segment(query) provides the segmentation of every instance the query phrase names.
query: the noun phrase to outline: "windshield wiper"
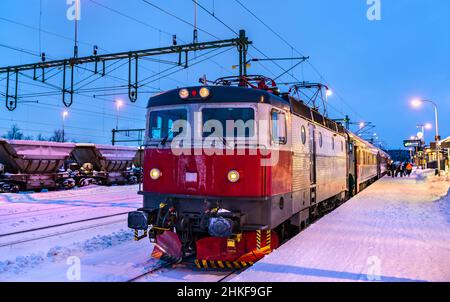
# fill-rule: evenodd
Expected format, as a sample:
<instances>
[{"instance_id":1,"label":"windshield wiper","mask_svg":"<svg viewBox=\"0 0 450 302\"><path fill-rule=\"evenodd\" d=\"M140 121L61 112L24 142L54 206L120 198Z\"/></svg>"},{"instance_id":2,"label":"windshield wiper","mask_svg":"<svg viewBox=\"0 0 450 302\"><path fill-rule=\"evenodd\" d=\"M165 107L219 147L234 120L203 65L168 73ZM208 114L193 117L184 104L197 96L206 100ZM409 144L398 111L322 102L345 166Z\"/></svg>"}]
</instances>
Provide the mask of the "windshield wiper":
<instances>
[{"instance_id":1,"label":"windshield wiper","mask_svg":"<svg viewBox=\"0 0 450 302\"><path fill-rule=\"evenodd\" d=\"M168 134L161 140L160 145L164 146L167 142L169 138L170 134Z\"/></svg>"}]
</instances>

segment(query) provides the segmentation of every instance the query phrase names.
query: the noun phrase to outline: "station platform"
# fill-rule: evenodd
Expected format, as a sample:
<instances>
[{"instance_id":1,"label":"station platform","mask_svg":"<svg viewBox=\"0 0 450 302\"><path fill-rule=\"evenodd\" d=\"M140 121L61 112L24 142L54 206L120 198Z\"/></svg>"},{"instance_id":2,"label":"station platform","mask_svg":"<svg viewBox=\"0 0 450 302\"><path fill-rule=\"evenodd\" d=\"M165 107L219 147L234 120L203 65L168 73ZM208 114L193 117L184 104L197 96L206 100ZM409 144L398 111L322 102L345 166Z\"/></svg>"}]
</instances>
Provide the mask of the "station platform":
<instances>
[{"instance_id":1,"label":"station platform","mask_svg":"<svg viewBox=\"0 0 450 302\"><path fill-rule=\"evenodd\" d=\"M281 282L350 281L412 282L431 281L450 281L450 196L448 195L450 184L448 176L438 178L429 170L416 170L410 178L393 178L386 176L332 212L322 218L272 253L230 281L237 282Z\"/></svg>"}]
</instances>

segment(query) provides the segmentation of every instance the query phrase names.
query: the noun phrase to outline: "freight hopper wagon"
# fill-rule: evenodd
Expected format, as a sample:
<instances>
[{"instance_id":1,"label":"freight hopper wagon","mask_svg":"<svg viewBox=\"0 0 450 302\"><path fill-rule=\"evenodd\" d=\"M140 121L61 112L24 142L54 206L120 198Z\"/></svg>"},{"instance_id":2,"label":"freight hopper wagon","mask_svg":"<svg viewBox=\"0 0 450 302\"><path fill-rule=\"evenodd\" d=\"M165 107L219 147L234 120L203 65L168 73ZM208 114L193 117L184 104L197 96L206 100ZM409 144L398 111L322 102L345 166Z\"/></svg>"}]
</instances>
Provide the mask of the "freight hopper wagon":
<instances>
[{"instance_id":1,"label":"freight hopper wagon","mask_svg":"<svg viewBox=\"0 0 450 302\"><path fill-rule=\"evenodd\" d=\"M78 186L84 186L92 183L101 185L124 184L136 184L138 180L132 168L133 162L136 155L136 148L117 146L89 144L77 144L72 153L73 158L76 162L76 167L71 167L72 172Z\"/></svg>"},{"instance_id":2,"label":"freight hopper wagon","mask_svg":"<svg viewBox=\"0 0 450 302\"><path fill-rule=\"evenodd\" d=\"M75 182L68 173L63 170L64 162L69 158L72 151L75 147L75 144L69 143L63 143L32 141L6 140L0 140L0 164L2 172L0 174L0 192L14 192L30 190L40 191L44 189L54 190L63 188L68 189L75 186Z\"/></svg>"},{"instance_id":3,"label":"freight hopper wagon","mask_svg":"<svg viewBox=\"0 0 450 302\"><path fill-rule=\"evenodd\" d=\"M133 171L134 175L136 178L138 183L142 183L143 179L143 173L144 153L144 149L140 147L140 148L137 149L135 156L133 160Z\"/></svg>"}]
</instances>

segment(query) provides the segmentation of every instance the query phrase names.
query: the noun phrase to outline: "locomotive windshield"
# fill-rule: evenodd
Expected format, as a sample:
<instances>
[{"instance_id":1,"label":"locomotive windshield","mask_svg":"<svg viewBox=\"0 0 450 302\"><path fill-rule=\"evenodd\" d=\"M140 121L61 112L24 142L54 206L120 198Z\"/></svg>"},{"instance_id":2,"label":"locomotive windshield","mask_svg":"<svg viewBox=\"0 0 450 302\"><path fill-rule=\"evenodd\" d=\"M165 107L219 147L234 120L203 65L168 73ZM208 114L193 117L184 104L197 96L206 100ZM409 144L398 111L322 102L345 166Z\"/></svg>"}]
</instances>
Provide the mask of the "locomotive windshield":
<instances>
[{"instance_id":1,"label":"locomotive windshield","mask_svg":"<svg viewBox=\"0 0 450 302\"><path fill-rule=\"evenodd\" d=\"M254 136L254 124L255 114L254 109L250 108L204 108L202 111L202 121L204 126L203 131L203 137L207 137L213 133L219 134L223 137L243 137L248 138Z\"/></svg>"},{"instance_id":2,"label":"locomotive windshield","mask_svg":"<svg viewBox=\"0 0 450 302\"><path fill-rule=\"evenodd\" d=\"M187 110L183 109L176 109L172 110L168 110L152 111L150 114L150 128L149 135L151 139L163 139L168 140L172 139L180 133L178 132L174 132L172 129L174 122L179 120L186 121L187 119Z\"/></svg>"}]
</instances>

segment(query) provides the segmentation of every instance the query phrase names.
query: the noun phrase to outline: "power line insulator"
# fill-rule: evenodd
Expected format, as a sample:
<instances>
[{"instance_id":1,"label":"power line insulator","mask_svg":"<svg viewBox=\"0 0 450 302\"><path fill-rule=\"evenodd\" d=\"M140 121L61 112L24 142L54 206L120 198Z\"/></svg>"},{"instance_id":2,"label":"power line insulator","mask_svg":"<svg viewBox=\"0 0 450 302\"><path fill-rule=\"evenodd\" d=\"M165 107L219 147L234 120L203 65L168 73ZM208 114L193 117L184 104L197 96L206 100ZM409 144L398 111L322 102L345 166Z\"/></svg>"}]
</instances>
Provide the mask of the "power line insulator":
<instances>
[{"instance_id":1,"label":"power line insulator","mask_svg":"<svg viewBox=\"0 0 450 302\"><path fill-rule=\"evenodd\" d=\"M96 56L97 56L98 52L98 46L96 45L94 45L93 50L93 55Z\"/></svg>"},{"instance_id":2,"label":"power line insulator","mask_svg":"<svg viewBox=\"0 0 450 302\"><path fill-rule=\"evenodd\" d=\"M172 36L173 46L176 46L177 44L177 36L175 35Z\"/></svg>"},{"instance_id":3,"label":"power line insulator","mask_svg":"<svg viewBox=\"0 0 450 302\"><path fill-rule=\"evenodd\" d=\"M46 55L44 51L42 54L41 52L41 58L42 62L45 62L46 60Z\"/></svg>"}]
</instances>

